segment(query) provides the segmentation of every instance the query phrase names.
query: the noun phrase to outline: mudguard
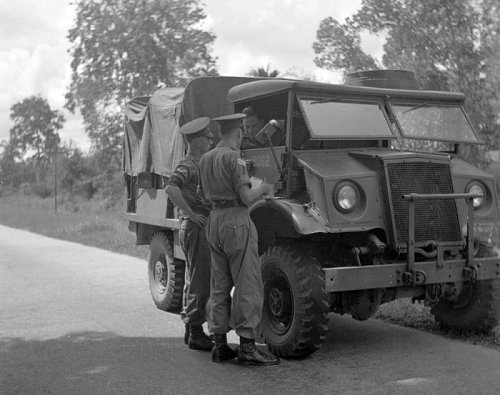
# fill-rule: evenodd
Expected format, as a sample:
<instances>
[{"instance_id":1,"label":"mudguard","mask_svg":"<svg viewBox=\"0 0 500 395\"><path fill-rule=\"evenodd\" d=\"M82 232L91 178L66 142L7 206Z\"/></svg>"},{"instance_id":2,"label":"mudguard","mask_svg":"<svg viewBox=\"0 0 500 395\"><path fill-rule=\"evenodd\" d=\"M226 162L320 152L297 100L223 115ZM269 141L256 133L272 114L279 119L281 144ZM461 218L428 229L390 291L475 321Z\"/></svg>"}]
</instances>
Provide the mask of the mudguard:
<instances>
[{"instance_id":1,"label":"mudguard","mask_svg":"<svg viewBox=\"0 0 500 395\"><path fill-rule=\"evenodd\" d=\"M327 226L327 222L317 207L313 204L304 204L277 197L274 197L259 201L250 208L252 218L259 232L259 237L262 230L274 232L277 237L297 237L317 233L330 233L332 230Z\"/></svg>"}]
</instances>

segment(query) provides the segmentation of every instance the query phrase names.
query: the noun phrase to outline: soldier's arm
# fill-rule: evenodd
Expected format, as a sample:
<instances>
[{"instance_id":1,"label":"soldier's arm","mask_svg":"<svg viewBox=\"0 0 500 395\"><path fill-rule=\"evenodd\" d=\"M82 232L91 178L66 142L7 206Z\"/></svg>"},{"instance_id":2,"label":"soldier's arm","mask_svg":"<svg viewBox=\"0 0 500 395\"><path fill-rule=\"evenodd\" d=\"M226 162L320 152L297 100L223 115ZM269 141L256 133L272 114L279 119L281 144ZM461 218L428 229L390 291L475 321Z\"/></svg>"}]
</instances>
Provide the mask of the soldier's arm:
<instances>
[{"instance_id":1,"label":"soldier's arm","mask_svg":"<svg viewBox=\"0 0 500 395\"><path fill-rule=\"evenodd\" d=\"M233 157L235 166L234 177L235 177L234 181L235 189L237 190L241 200L247 207L251 206L255 202L263 198L268 195L273 195L273 186L266 183L262 183L256 187L252 187L246 168L245 162L242 158L236 157L238 158Z\"/></svg>"},{"instance_id":2,"label":"soldier's arm","mask_svg":"<svg viewBox=\"0 0 500 395\"><path fill-rule=\"evenodd\" d=\"M271 184L263 183L256 188L252 188L247 184L241 185L238 191L241 199L243 203L247 206L251 206L256 201L264 198L273 194L273 187Z\"/></svg>"},{"instance_id":3,"label":"soldier's arm","mask_svg":"<svg viewBox=\"0 0 500 395\"><path fill-rule=\"evenodd\" d=\"M188 218L196 224L201 227L205 226L206 222L206 217L201 214L195 213L188 204L183 197L182 192L178 186L172 184L168 184L165 189L165 191L168 195L174 204L186 214Z\"/></svg>"},{"instance_id":4,"label":"soldier's arm","mask_svg":"<svg viewBox=\"0 0 500 395\"><path fill-rule=\"evenodd\" d=\"M185 200L182 194L182 192L178 186L172 184L168 184L165 188L165 191L175 205L190 217L193 215L193 212L188 204Z\"/></svg>"}]
</instances>

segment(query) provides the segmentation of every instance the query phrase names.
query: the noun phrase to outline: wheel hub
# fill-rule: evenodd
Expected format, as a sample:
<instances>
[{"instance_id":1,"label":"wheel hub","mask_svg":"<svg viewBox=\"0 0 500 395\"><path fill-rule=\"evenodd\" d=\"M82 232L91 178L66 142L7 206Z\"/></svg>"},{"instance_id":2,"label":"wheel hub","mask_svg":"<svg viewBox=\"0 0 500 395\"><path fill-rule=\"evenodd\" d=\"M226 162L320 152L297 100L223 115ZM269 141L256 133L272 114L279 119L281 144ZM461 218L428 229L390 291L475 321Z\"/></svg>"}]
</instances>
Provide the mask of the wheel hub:
<instances>
[{"instance_id":1,"label":"wheel hub","mask_svg":"<svg viewBox=\"0 0 500 395\"><path fill-rule=\"evenodd\" d=\"M293 310L293 302L290 287L285 277L280 273L276 273L276 275L271 282L268 283L266 287L266 302L269 321L275 333L283 334L287 332L292 322Z\"/></svg>"},{"instance_id":2,"label":"wheel hub","mask_svg":"<svg viewBox=\"0 0 500 395\"><path fill-rule=\"evenodd\" d=\"M276 316L279 316L283 314L283 309L284 305L283 300L283 294L280 290L276 288L272 288L270 291L269 296L269 307L272 314Z\"/></svg>"},{"instance_id":3,"label":"wheel hub","mask_svg":"<svg viewBox=\"0 0 500 395\"><path fill-rule=\"evenodd\" d=\"M155 279L159 287L165 287L166 285L165 271L165 267L163 263L161 261L157 261L155 265L154 271L155 275Z\"/></svg>"}]
</instances>

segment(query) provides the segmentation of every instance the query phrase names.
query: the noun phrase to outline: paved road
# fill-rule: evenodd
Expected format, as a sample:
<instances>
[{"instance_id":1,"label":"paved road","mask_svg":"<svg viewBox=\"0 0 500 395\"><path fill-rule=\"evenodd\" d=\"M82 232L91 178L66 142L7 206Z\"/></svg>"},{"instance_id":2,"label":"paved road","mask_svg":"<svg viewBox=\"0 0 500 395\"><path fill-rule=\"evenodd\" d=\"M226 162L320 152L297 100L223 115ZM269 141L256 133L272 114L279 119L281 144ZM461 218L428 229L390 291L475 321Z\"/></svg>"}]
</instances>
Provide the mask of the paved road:
<instances>
[{"instance_id":1,"label":"paved road","mask_svg":"<svg viewBox=\"0 0 500 395\"><path fill-rule=\"evenodd\" d=\"M243 367L232 363L216 364L211 362L210 354L187 349L182 342L183 327L178 316L161 312L155 308L150 298L145 263L137 259L0 226L0 394L304 394L500 394L500 353L494 350L446 339L433 335L372 320L361 324L349 318L331 315L329 334L322 349L309 358L302 360L283 360L280 365L268 367ZM234 334L229 340L236 342Z\"/></svg>"}]
</instances>

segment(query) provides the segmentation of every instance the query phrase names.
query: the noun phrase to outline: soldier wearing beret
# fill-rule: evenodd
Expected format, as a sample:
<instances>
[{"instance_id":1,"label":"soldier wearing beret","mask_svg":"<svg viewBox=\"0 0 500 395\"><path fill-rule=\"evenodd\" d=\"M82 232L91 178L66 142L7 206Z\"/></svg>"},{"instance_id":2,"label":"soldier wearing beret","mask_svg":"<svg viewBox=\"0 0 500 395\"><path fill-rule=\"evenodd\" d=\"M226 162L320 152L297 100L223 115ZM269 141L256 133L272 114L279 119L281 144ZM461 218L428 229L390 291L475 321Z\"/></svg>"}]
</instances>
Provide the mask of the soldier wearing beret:
<instances>
[{"instance_id":1,"label":"soldier wearing beret","mask_svg":"<svg viewBox=\"0 0 500 395\"><path fill-rule=\"evenodd\" d=\"M181 316L186 326L185 343L192 349L210 351L214 345L209 337L204 333L202 325L206 320L206 307L210 292L210 257L205 228L210 209L197 193L199 170L199 161L202 155L211 148L213 141L209 129L210 118L202 117L189 122L182 126L179 131L185 138L187 145L187 153L180 161L169 180L166 187L166 192L172 201L180 209L180 228L179 232L180 244L184 252L186 260L186 273Z\"/></svg>"},{"instance_id":2,"label":"soldier wearing beret","mask_svg":"<svg viewBox=\"0 0 500 395\"><path fill-rule=\"evenodd\" d=\"M211 293L209 303L208 327L215 336L215 345L212 351L212 361L223 362L237 357L240 363L260 365L270 365L279 363L279 359L272 354L257 349L255 343L262 316L263 300L263 284L258 253L256 229L250 217L248 207L256 201L273 193L273 187L265 182L252 189L244 161L240 156L240 146L243 134L242 121L244 114L234 114L213 119L219 124L221 140L214 149L204 154L200 161L200 186L206 198L211 201L212 209L207 226L207 234L211 256ZM226 333L232 328L240 336L240 346L237 352L227 345ZM231 291L234 286L234 292L231 298Z\"/></svg>"}]
</instances>

